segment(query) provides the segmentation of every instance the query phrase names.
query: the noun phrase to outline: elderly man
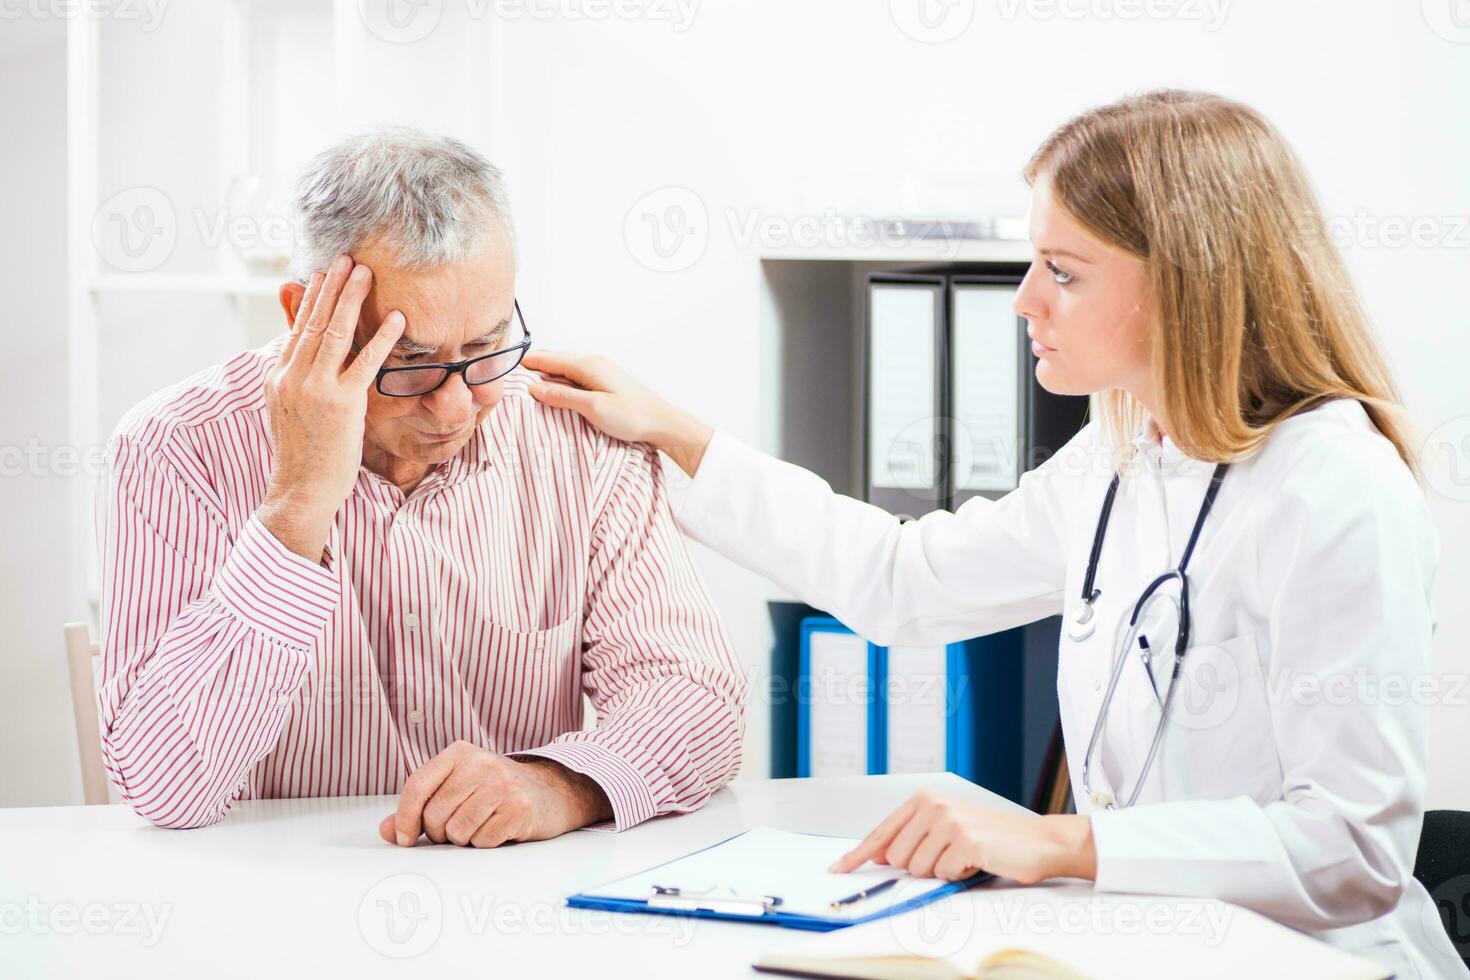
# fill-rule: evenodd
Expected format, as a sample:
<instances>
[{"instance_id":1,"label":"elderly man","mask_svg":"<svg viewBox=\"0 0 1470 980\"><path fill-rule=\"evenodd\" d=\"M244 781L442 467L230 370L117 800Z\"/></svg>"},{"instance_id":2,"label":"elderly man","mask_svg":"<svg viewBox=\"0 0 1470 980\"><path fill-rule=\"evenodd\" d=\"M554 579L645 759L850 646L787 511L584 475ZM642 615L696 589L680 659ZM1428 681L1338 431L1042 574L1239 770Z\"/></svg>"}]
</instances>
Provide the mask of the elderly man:
<instances>
[{"instance_id":1,"label":"elderly man","mask_svg":"<svg viewBox=\"0 0 1470 980\"><path fill-rule=\"evenodd\" d=\"M480 847L549 837L609 819L619 831L655 815L694 809L738 770L745 681L670 515L654 451L609 440L570 412L547 409L529 397L520 358L531 341L515 300L513 236L498 170L459 142L388 129L346 141L315 158L299 187L301 280L280 288L289 334L151 397L125 417L109 446L110 476L98 505L104 577L102 711L104 762L126 801L160 827L194 827L218 821L238 798L399 793L398 809L378 827L385 840L410 846L420 838ZM583 691L596 708L597 728L583 731Z\"/></svg>"}]
</instances>

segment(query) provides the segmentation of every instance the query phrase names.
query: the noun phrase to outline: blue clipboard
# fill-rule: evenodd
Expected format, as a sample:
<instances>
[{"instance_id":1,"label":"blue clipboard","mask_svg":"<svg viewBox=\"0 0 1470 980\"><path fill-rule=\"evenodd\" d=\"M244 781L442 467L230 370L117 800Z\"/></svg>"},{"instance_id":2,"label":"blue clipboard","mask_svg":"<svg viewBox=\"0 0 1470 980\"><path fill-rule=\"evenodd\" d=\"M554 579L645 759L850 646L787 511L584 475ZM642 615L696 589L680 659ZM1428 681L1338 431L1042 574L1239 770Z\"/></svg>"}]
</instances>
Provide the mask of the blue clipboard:
<instances>
[{"instance_id":1,"label":"blue clipboard","mask_svg":"<svg viewBox=\"0 0 1470 980\"><path fill-rule=\"evenodd\" d=\"M991 880L994 876L988 873L980 873L955 883L936 881L934 888L920 895L865 916L855 917L830 917L782 911L777 908L769 908L759 913L741 913L697 907L677 908L651 904L649 900L595 895L580 893L567 897L566 902L569 907L638 914L655 914L749 922L809 931L832 931L900 914ZM662 863L637 874L644 874L702 852L722 846L742 836L742 832L695 852ZM717 898L711 904L733 904Z\"/></svg>"}]
</instances>

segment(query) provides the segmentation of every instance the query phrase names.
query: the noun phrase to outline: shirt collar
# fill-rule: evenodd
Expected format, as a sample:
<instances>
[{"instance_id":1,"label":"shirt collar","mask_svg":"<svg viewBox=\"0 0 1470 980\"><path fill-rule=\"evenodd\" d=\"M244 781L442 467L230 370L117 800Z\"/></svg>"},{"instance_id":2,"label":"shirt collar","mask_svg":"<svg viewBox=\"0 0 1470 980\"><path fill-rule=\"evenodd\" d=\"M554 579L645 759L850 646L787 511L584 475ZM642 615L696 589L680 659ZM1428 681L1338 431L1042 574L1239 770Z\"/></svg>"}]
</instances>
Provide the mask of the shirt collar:
<instances>
[{"instance_id":1,"label":"shirt collar","mask_svg":"<svg viewBox=\"0 0 1470 980\"><path fill-rule=\"evenodd\" d=\"M1132 441L1138 460L1145 461L1165 475L1187 475L1208 470L1213 471L1214 463L1192 457L1181 448L1168 435L1163 434L1152 416L1147 416L1143 429Z\"/></svg>"}]
</instances>

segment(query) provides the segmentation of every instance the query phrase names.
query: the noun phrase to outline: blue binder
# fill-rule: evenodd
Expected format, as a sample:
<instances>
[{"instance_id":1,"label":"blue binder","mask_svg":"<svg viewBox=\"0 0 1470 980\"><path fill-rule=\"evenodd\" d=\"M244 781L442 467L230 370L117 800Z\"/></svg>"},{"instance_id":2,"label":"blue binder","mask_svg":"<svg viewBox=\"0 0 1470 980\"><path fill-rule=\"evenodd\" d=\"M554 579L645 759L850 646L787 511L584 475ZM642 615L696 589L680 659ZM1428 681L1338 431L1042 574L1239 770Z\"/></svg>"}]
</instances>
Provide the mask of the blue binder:
<instances>
[{"instance_id":1,"label":"blue binder","mask_svg":"<svg viewBox=\"0 0 1470 980\"><path fill-rule=\"evenodd\" d=\"M945 769L1016 801L1020 797L1021 713L1021 630L1013 630L946 645L944 652L945 679L942 688L943 704L934 706L943 713ZM893 771L895 762L888 751L886 725L890 723L894 650L880 647L878 667L885 719L885 771Z\"/></svg>"},{"instance_id":2,"label":"blue binder","mask_svg":"<svg viewBox=\"0 0 1470 980\"><path fill-rule=\"evenodd\" d=\"M803 777L813 776L813 726L812 711L813 701L821 695L822 678L814 678L812 671L812 639L819 634L833 634L856 638L856 634L835 619L821 616L805 617L801 623L798 673L794 693L797 711L796 776ZM867 756L866 774L881 774L885 773L883 700L879 693L881 681L880 647L866 643L865 692L843 692L845 695L866 697L865 733L851 732L848 737L860 739L857 744L866 744Z\"/></svg>"},{"instance_id":3,"label":"blue binder","mask_svg":"<svg viewBox=\"0 0 1470 980\"><path fill-rule=\"evenodd\" d=\"M739 921L810 931L826 932L864 923L903 913L993 879L993 875L982 872L960 881L946 882L936 880L933 888L916 897L865 916L849 918L834 918L769 909L759 914L744 914L701 908L670 908L651 905L645 900L578 893L567 897L566 904L570 907L593 910L640 914L656 914ZM743 834L737 834L693 853L697 854L729 843ZM651 871L690 856L685 855L646 870Z\"/></svg>"},{"instance_id":4,"label":"blue binder","mask_svg":"<svg viewBox=\"0 0 1470 980\"><path fill-rule=\"evenodd\" d=\"M1021 801L1021 671L1023 632L1017 629L946 645L943 652L944 680L935 696L942 695L942 702L935 705L935 724L943 724L944 758L941 764L925 767L927 771L948 770L1015 801ZM854 730L846 737L866 749L866 774L886 774L899 764L889 753L889 735L896 711L890 704L895 674L895 651L866 643L866 693L865 732ZM796 776L813 776L813 702L824 694L822 679L812 677L812 639L822 633L857 638L853 632L832 617L814 616L801 620L798 672L794 690L796 705Z\"/></svg>"}]
</instances>

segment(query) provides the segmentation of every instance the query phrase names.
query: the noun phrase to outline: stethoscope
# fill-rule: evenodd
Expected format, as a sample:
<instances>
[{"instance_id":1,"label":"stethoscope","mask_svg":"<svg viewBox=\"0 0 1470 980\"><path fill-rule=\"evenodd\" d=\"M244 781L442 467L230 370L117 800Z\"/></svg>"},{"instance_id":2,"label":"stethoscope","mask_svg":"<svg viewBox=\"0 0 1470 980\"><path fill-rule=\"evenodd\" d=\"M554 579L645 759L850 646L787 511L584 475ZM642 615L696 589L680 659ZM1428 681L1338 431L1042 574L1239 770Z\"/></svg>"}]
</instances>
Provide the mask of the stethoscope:
<instances>
[{"instance_id":1,"label":"stethoscope","mask_svg":"<svg viewBox=\"0 0 1470 980\"><path fill-rule=\"evenodd\" d=\"M1139 597L1127 622L1127 634L1115 652L1114 666L1083 761L1081 784L1084 793L1095 807L1111 810L1119 807L1115 796L1107 791L1092 789L1090 782L1090 769L1116 688L1129 652L1137 644L1148 677L1161 710L1157 727L1139 777L1124 806L1132 806L1136 801L1150 771L1160 744L1182 665L1188 648L1190 624L1187 567L1207 516L1230 464L1221 462L1215 468L1179 565L1154 579ZM1075 641L1085 640L1096 630L1096 612L1094 605L1102 592L1094 586L1105 535L1120 482L1120 475L1115 472L1106 494L1096 528L1080 598L1068 618L1067 633ZM1142 630L1152 606L1160 601L1175 605L1178 625L1174 646L1174 656L1168 689L1161 693L1154 677L1154 659L1156 655ZM1160 589L1170 582L1178 582L1178 598Z\"/></svg>"}]
</instances>

